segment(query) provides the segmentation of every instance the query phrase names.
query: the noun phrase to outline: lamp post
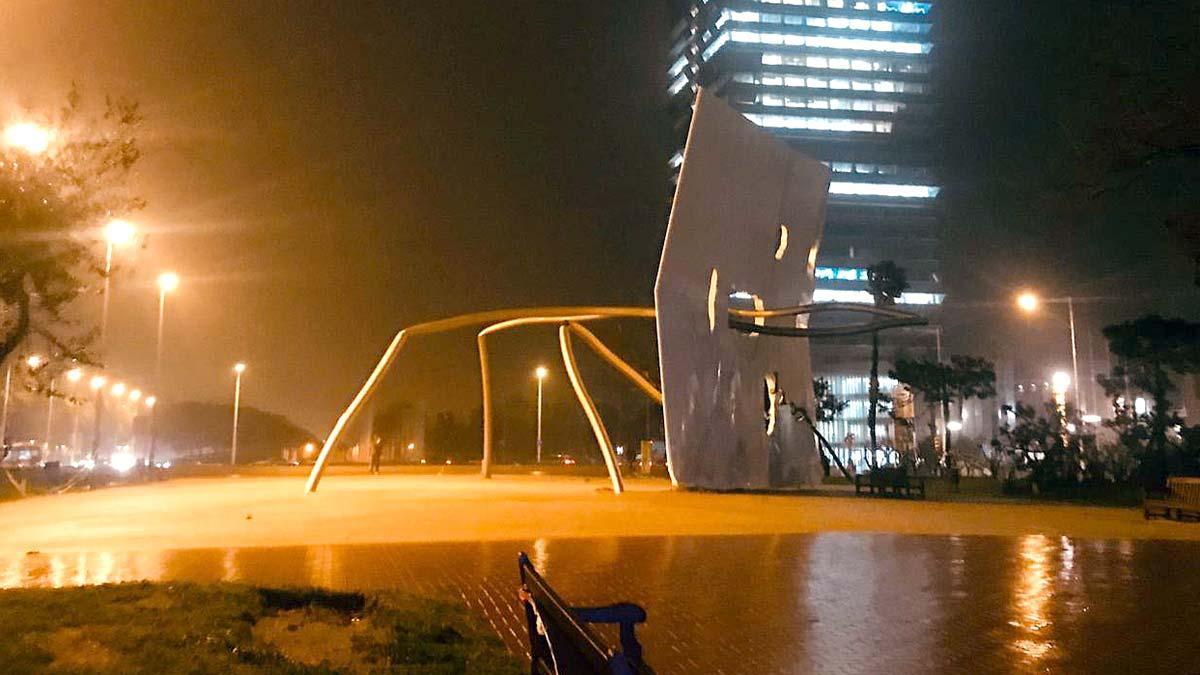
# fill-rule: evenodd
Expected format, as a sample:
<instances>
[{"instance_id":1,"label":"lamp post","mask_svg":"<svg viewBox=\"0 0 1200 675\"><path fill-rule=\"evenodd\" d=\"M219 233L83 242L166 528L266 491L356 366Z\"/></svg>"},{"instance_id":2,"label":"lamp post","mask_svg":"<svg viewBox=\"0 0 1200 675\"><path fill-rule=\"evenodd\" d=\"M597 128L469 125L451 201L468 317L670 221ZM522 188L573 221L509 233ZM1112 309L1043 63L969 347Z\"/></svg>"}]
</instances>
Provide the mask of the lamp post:
<instances>
[{"instance_id":1,"label":"lamp post","mask_svg":"<svg viewBox=\"0 0 1200 675\"><path fill-rule=\"evenodd\" d=\"M112 424L114 448L119 446L122 438L123 431L122 426L121 404L126 392L126 385L121 382L116 382L110 389L114 411Z\"/></svg>"},{"instance_id":2,"label":"lamp post","mask_svg":"<svg viewBox=\"0 0 1200 675\"><path fill-rule=\"evenodd\" d=\"M109 311L111 284L111 275L114 247L126 245L133 239L135 232L135 227L127 221L119 219L113 219L106 225L104 232L104 238L106 242L106 252L104 274L104 282L99 340L101 347L105 347Z\"/></svg>"},{"instance_id":3,"label":"lamp post","mask_svg":"<svg viewBox=\"0 0 1200 675\"><path fill-rule=\"evenodd\" d=\"M159 305L157 329L155 373L155 385L161 387L161 376L164 346L165 304L167 295L175 291L180 283L179 276L173 272L162 272L157 279L157 284L159 291Z\"/></svg>"},{"instance_id":4,"label":"lamp post","mask_svg":"<svg viewBox=\"0 0 1200 675\"><path fill-rule=\"evenodd\" d=\"M71 395L73 402L72 409L72 428L70 444L71 461L74 461L77 452L79 448L78 431L79 414L78 391L78 384L84 374L81 368L76 367L66 372L67 379L72 385Z\"/></svg>"},{"instance_id":5,"label":"lamp post","mask_svg":"<svg viewBox=\"0 0 1200 675\"><path fill-rule=\"evenodd\" d=\"M12 367L10 363L6 369L3 398L3 409L0 413L0 459L4 456L7 449L7 426L9 407L9 403L11 384Z\"/></svg>"},{"instance_id":6,"label":"lamp post","mask_svg":"<svg viewBox=\"0 0 1200 675\"><path fill-rule=\"evenodd\" d=\"M43 451L43 461L48 460L52 449L52 429L54 406L54 389L56 378L52 377L50 381L47 396L47 403L46 424Z\"/></svg>"},{"instance_id":7,"label":"lamp post","mask_svg":"<svg viewBox=\"0 0 1200 675\"><path fill-rule=\"evenodd\" d=\"M98 452L100 442L101 426L101 421L103 413L103 402L104 386L106 382L106 378L100 375L96 375L90 380L89 385L94 393L95 399L94 421L93 435L89 458L93 462L95 462Z\"/></svg>"},{"instance_id":8,"label":"lamp post","mask_svg":"<svg viewBox=\"0 0 1200 675\"><path fill-rule=\"evenodd\" d=\"M231 466L236 467L238 435L238 429L240 402L241 380L246 367L244 363L240 362L234 365L233 370L235 374L235 394L233 412L232 437L231 444Z\"/></svg>"},{"instance_id":9,"label":"lamp post","mask_svg":"<svg viewBox=\"0 0 1200 675\"><path fill-rule=\"evenodd\" d=\"M48 404L46 418L46 429L42 446L42 460L45 461L48 457L50 449L50 429L52 421L53 407L53 396L48 394ZM25 362L31 373L46 364L46 360L39 355L35 354L26 358ZM50 387L50 391L52 394L54 381L51 378Z\"/></svg>"},{"instance_id":10,"label":"lamp post","mask_svg":"<svg viewBox=\"0 0 1200 675\"><path fill-rule=\"evenodd\" d=\"M1019 294L1016 299L1016 304L1020 309L1028 314L1036 312L1042 302L1051 303L1063 303L1067 304L1068 312L1071 346L1072 367L1073 371L1072 376L1075 403L1081 412L1086 412L1086 406L1080 397L1078 365L1078 353L1074 310L1073 305L1074 300L1072 296L1042 300L1034 292L1026 291Z\"/></svg>"},{"instance_id":11,"label":"lamp post","mask_svg":"<svg viewBox=\"0 0 1200 675\"><path fill-rule=\"evenodd\" d=\"M145 407L150 411L150 444L148 454L148 467L152 476L155 467L154 462L154 458L156 446L156 404L157 400L156 396L151 395L144 398Z\"/></svg>"},{"instance_id":12,"label":"lamp post","mask_svg":"<svg viewBox=\"0 0 1200 675\"><path fill-rule=\"evenodd\" d=\"M543 447L542 436L542 418L543 396L543 382L548 372L544 366L538 366L535 370L535 375L537 382L537 419L536 454L536 461L540 465L542 461L542 451Z\"/></svg>"}]
</instances>

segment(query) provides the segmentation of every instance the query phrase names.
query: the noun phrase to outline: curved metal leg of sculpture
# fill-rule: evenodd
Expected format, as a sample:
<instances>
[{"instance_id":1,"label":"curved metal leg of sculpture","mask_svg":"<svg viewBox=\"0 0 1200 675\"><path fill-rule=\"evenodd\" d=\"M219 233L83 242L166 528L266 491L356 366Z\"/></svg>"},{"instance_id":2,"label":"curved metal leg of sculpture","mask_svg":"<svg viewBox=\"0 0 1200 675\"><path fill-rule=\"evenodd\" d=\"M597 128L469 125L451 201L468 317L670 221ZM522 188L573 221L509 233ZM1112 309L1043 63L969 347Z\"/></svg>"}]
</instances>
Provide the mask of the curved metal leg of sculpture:
<instances>
[{"instance_id":1,"label":"curved metal leg of sculpture","mask_svg":"<svg viewBox=\"0 0 1200 675\"><path fill-rule=\"evenodd\" d=\"M408 330L401 330L394 338L363 386L347 408L338 419L322 447L306 484L306 492L311 493L316 490L332 449L340 439L342 433L364 402L374 391L406 341L408 336Z\"/></svg>"},{"instance_id":2,"label":"curved metal leg of sculpture","mask_svg":"<svg viewBox=\"0 0 1200 675\"><path fill-rule=\"evenodd\" d=\"M581 324L572 322L568 324L572 331L581 337L593 351L627 378L659 405L661 405L663 399L662 394L649 380L636 370L609 348L593 333Z\"/></svg>"},{"instance_id":3,"label":"curved metal leg of sculpture","mask_svg":"<svg viewBox=\"0 0 1200 675\"><path fill-rule=\"evenodd\" d=\"M482 444L483 454L481 462L481 477L486 478L491 478L492 436L492 430L490 384L490 371L488 365L488 354L486 346L485 334L481 332L477 337L477 344L480 366L480 374L482 398L481 406L482 426Z\"/></svg>"},{"instance_id":4,"label":"curved metal leg of sculpture","mask_svg":"<svg viewBox=\"0 0 1200 675\"><path fill-rule=\"evenodd\" d=\"M493 324L480 332L480 345L483 350L482 336L496 330L532 323L556 323L572 320L589 320L607 318L655 318L654 308L598 306L552 306L537 308L519 308L492 310L465 314L412 325L398 332L363 385L337 421L325 441L306 483L306 492L311 493L316 490L332 450L340 441L348 426L374 391L395 360L401 347L410 337L445 332L482 324ZM490 471L490 443L485 443L484 473ZM481 356L481 365L486 377L486 351ZM485 385L484 391L485 403L490 409L490 396ZM489 425L485 424L485 439L490 440Z\"/></svg>"},{"instance_id":5,"label":"curved metal leg of sculpture","mask_svg":"<svg viewBox=\"0 0 1200 675\"><path fill-rule=\"evenodd\" d=\"M570 337L571 330L569 324L562 324L559 329L559 339L563 360L573 389L588 419L607 466L614 493L618 495L623 492L623 482L610 439L592 399L584 386L575 360Z\"/></svg>"},{"instance_id":6,"label":"curved metal leg of sculpture","mask_svg":"<svg viewBox=\"0 0 1200 675\"><path fill-rule=\"evenodd\" d=\"M565 320L592 320L606 317L594 314L567 317L559 316L530 316L511 319L488 325L477 334L477 346L480 360L482 429L482 448L481 477L490 478L493 446L492 405L490 389L490 377L489 356L485 339L489 334L520 326L550 323L558 324Z\"/></svg>"}]
</instances>

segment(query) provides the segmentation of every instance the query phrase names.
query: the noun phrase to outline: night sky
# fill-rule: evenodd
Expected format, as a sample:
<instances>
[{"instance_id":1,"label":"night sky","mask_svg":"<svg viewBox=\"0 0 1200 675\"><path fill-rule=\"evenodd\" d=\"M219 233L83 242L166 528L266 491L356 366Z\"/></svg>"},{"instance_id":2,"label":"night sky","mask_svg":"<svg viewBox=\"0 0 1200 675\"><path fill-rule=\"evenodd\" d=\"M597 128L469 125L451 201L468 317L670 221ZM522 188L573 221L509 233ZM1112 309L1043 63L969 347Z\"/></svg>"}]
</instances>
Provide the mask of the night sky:
<instances>
[{"instance_id":1,"label":"night sky","mask_svg":"<svg viewBox=\"0 0 1200 675\"><path fill-rule=\"evenodd\" d=\"M168 305L166 399L225 400L231 396L231 364L247 361L246 403L285 414L318 434L325 433L396 329L408 324L472 310L535 304L649 303L667 207L667 165L672 137L664 90L668 12L665 2L134 3L90 2L5 2L0 10L7 37L0 44L0 106L7 115L57 106L74 80L87 96L124 95L141 100L147 118L136 185L150 205L134 218L148 234L144 247L120 253L111 327L113 367L136 378L152 371L155 310L154 276L163 268L179 271L184 284ZM1106 318L1158 307L1177 313L1197 311L1187 260L1175 257L1148 210L1054 221L1036 204L996 217L965 208L997 168L996 162L1059 143L1045 124L1047 112L1060 112L1063 90L1050 84L1088 66L1071 46L1072 16L1097 3L1019 3L982 14L978 3L947 3L943 31L955 31L941 55L956 91L944 137L958 181L947 187L956 218L946 242L949 290L961 289L957 343L973 346L971 324L995 310L978 308L1028 279L1052 292L1115 294L1122 288L1144 289L1154 298L1114 304ZM478 396L474 342L470 332L420 345L393 378L396 395L427 396L428 409L474 406ZM509 363L498 368L497 389L531 395L528 372L558 355L551 330L499 344ZM1158 23L1196 27L1194 8L1177 2L1178 16L1155 17L1127 39L1133 53L1159 43ZM1036 252L1015 265L997 264L996 249ZM1070 272L1097 269L1095 282L1071 287ZM1194 49L1168 66L1186 78Z\"/></svg>"}]
</instances>

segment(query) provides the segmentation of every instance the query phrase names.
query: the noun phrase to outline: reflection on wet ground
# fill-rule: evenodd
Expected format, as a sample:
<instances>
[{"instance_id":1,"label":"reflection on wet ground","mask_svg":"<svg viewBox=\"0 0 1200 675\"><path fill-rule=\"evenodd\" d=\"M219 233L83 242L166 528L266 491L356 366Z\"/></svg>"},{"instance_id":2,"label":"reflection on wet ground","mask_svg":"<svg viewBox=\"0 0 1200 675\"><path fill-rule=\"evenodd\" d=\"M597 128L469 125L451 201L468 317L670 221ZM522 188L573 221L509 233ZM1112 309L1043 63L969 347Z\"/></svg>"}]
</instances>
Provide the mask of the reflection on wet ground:
<instances>
[{"instance_id":1,"label":"reflection on wet ground","mask_svg":"<svg viewBox=\"0 0 1200 675\"><path fill-rule=\"evenodd\" d=\"M484 616L514 652L525 653L525 632L515 599L516 553L523 548L567 599L584 605L631 599L647 607L650 619L641 631L649 658L660 673L1065 672L1200 672L1200 639L1195 638L1200 612L1200 544L1163 541L1106 541L1043 537L954 537L833 533L805 535L575 539L449 544L362 545L61 555L32 553L0 560L0 587L74 585L147 579L234 580L273 585L317 585L341 589L396 589L457 597Z\"/></svg>"}]
</instances>

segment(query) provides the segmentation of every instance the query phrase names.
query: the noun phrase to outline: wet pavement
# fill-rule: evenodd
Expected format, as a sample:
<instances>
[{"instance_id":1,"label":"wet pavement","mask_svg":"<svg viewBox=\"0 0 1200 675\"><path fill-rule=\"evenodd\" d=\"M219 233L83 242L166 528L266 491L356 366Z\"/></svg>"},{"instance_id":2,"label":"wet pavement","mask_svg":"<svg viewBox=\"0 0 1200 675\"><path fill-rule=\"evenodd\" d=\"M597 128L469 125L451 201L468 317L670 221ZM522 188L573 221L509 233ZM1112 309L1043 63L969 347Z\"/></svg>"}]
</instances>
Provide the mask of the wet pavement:
<instances>
[{"instance_id":1,"label":"wet pavement","mask_svg":"<svg viewBox=\"0 0 1200 675\"><path fill-rule=\"evenodd\" d=\"M1200 672L1200 544L1168 541L1094 540L1047 536L979 537L830 533L818 534L567 539L472 543L356 545L0 556L0 587L75 585L147 579L210 581L232 580L271 585L317 585L339 589L393 589L458 598L484 616L513 652L525 654L525 631L515 596L517 552L524 549L568 601L589 605L628 599L646 606L650 620L640 631L649 659L660 673L866 673Z\"/></svg>"}]
</instances>

